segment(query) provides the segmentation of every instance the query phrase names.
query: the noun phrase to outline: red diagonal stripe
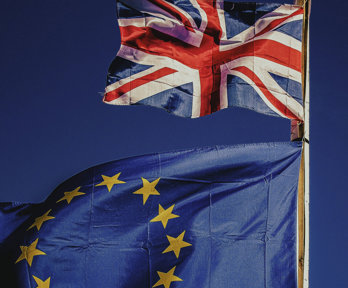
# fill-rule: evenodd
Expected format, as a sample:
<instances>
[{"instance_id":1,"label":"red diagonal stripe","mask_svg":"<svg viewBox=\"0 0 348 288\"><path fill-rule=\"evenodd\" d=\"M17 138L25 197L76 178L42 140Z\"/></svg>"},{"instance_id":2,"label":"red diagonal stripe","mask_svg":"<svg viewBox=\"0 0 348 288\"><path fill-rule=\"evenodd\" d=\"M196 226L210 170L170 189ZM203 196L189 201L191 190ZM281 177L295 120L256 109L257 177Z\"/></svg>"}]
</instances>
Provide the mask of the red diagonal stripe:
<instances>
[{"instance_id":1,"label":"red diagonal stripe","mask_svg":"<svg viewBox=\"0 0 348 288\"><path fill-rule=\"evenodd\" d=\"M162 0L147 0L150 2L159 7L173 16L180 21L185 25L187 29L194 32L194 30L188 18L183 14L179 11L173 7L168 3Z\"/></svg>"},{"instance_id":2,"label":"red diagonal stripe","mask_svg":"<svg viewBox=\"0 0 348 288\"><path fill-rule=\"evenodd\" d=\"M285 45L275 41L266 39L260 39L242 45L227 51L223 51L215 55L215 63L220 63L222 64L242 57L251 56L259 57L288 67L300 72L302 68L301 56L301 52L297 50Z\"/></svg>"},{"instance_id":3,"label":"red diagonal stripe","mask_svg":"<svg viewBox=\"0 0 348 288\"><path fill-rule=\"evenodd\" d=\"M270 31L279 25L284 22L288 19L296 15L303 14L303 8L299 8L299 9L295 11L295 12L288 16L283 18L277 19L273 21L265 28L253 37L257 37L265 33Z\"/></svg>"},{"instance_id":4,"label":"red diagonal stripe","mask_svg":"<svg viewBox=\"0 0 348 288\"><path fill-rule=\"evenodd\" d=\"M270 92L258 76L252 71L246 67L242 66L244 67L237 67L233 69L242 73L245 75L254 82L257 87L262 91L265 96L272 104L278 111L286 117L291 119L295 119L300 121L303 119L299 119L297 115L294 114L281 102Z\"/></svg>"},{"instance_id":5,"label":"red diagonal stripe","mask_svg":"<svg viewBox=\"0 0 348 288\"><path fill-rule=\"evenodd\" d=\"M154 72L141 77L127 83L109 92L105 93L103 102L110 102L120 97L131 90L155 80L174 73L178 71L167 67L158 70Z\"/></svg>"}]
</instances>

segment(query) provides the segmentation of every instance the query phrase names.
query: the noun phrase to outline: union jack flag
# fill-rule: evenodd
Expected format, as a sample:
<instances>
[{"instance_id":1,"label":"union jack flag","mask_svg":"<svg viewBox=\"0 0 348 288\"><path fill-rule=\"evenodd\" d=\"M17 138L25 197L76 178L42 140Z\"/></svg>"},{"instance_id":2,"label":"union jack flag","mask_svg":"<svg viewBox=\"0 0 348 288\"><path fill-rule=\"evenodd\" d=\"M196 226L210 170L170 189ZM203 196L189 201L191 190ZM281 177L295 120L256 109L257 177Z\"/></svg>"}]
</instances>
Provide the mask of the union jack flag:
<instances>
[{"instance_id":1,"label":"union jack flag","mask_svg":"<svg viewBox=\"0 0 348 288\"><path fill-rule=\"evenodd\" d=\"M169 112L184 117L200 117L225 108L236 106L251 109L261 113L303 121L301 60L303 8L298 6L279 4L234 3L221 0L117 0L118 19L121 35L121 47L109 69L103 102L110 104L121 105L141 104L164 108Z\"/></svg>"}]
</instances>

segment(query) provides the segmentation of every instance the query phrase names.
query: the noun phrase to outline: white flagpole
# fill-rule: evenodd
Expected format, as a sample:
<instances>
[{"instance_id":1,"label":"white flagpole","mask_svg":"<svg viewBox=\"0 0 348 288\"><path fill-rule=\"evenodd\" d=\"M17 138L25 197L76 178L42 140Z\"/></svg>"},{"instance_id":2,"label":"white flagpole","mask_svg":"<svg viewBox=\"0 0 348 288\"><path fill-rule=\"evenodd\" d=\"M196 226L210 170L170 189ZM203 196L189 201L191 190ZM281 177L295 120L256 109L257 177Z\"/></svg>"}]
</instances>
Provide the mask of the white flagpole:
<instances>
[{"instance_id":1,"label":"white flagpole","mask_svg":"<svg viewBox=\"0 0 348 288\"><path fill-rule=\"evenodd\" d=\"M309 288L309 212L310 190L309 174L310 168L310 157L309 153L310 149L309 144L310 135L309 130L309 123L310 111L309 107L310 101L310 87L309 80L310 76L309 61L309 16L310 10L311 0L308 0L307 7L307 21L306 28L307 32L306 47L307 45L306 58L306 78L304 104L305 113L304 128L304 158L305 167L304 192L305 190L304 197L305 205L304 203L305 221L305 236L304 265L304 283L303 288Z\"/></svg>"},{"instance_id":2,"label":"white flagpole","mask_svg":"<svg viewBox=\"0 0 348 288\"><path fill-rule=\"evenodd\" d=\"M295 3L304 7L303 38L303 59L302 63L303 73L303 94L304 116L304 123L299 123L296 121L291 121L291 140L303 140L303 151L299 178L298 199L298 235L297 239L298 245L298 288L309 288L309 195L309 166L309 107L309 49L309 18L311 2L310 0L295 0Z\"/></svg>"}]
</instances>

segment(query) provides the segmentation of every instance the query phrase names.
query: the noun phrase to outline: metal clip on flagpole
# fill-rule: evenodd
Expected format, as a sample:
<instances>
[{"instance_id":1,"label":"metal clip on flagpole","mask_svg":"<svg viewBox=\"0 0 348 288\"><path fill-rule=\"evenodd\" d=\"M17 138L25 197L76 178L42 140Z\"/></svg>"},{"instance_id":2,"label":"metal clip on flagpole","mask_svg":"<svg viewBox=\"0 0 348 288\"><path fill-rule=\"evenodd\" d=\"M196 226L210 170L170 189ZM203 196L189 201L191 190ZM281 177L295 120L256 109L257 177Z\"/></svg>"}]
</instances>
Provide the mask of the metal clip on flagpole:
<instances>
[{"instance_id":1,"label":"metal clip on flagpole","mask_svg":"<svg viewBox=\"0 0 348 288\"><path fill-rule=\"evenodd\" d=\"M302 68L303 74L302 78L303 86L304 122L298 122L294 119L291 123L291 141L303 141L302 155L299 179L298 194L298 245L298 288L309 288L309 20L311 1L309 0L295 0L295 4L302 5L304 8L303 35L302 49L303 53L302 62Z\"/></svg>"}]
</instances>

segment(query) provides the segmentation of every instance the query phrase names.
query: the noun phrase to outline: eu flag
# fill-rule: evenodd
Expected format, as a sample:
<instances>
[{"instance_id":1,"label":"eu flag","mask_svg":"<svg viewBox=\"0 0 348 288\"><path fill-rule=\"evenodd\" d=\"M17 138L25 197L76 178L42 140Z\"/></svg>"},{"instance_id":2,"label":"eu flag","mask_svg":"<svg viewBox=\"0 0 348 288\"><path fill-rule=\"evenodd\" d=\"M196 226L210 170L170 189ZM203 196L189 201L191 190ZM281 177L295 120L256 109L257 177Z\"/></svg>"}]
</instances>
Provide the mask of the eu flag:
<instances>
[{"instance_id":1,"label":"eu flag","mask_svg":"<svg viewBox=\"0 0 348 288\"><path fill-rule=\"evenodd\" d=\"M0 203L0 274L2 283L7 283L5 287L91 287L148 288L152 287L169 288L212 288L255 288L259 287L278 288L297 287L297 232L297 189L301 150L301 143L269 143L232 146L220 146L135 157L103 164L86 170L63 183L41 204Z\"/></svg>"}]
</instances>

